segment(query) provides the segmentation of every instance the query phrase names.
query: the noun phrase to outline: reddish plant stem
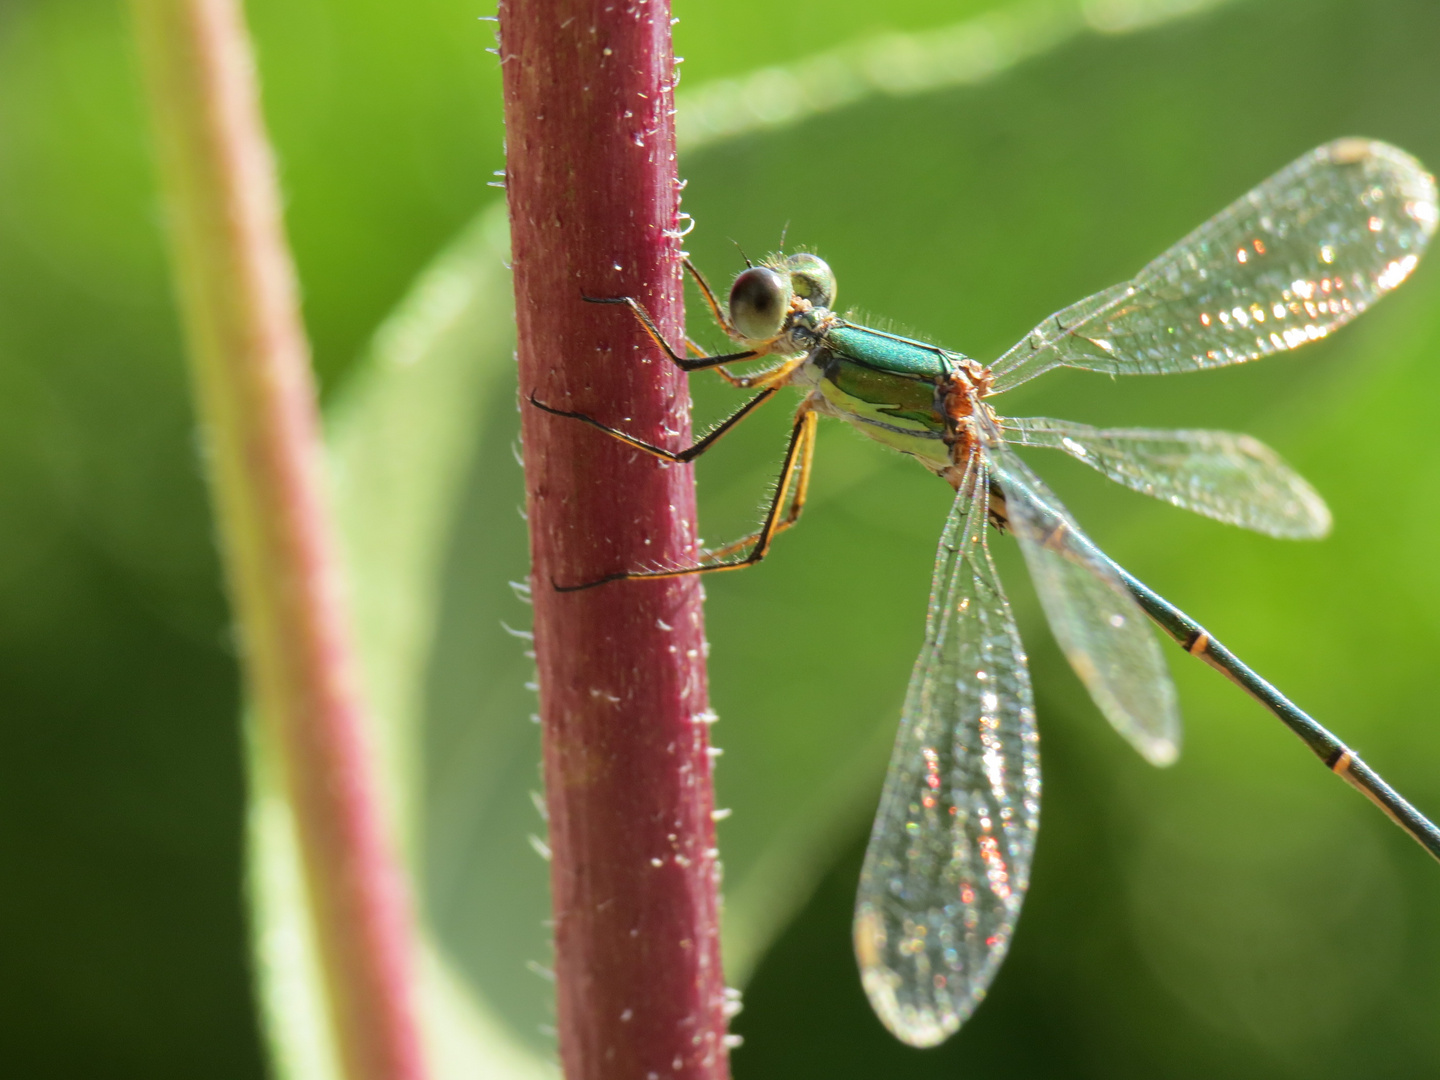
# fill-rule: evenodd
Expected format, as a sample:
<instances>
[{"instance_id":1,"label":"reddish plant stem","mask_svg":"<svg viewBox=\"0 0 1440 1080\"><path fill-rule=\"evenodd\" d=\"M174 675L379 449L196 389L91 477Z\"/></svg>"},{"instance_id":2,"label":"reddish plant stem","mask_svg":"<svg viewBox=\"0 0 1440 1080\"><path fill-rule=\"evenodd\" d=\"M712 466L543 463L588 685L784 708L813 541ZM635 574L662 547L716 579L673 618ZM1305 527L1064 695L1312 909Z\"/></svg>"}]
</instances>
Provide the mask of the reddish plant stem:
<instances>
[{"instance_id":1,"label":"reddish plant stem","mask_svg":"<svg viewBox=\"0 0 1440 1080\"><path fill-rule=\"evenodd\" d=\"M618 583L561 594L552 585L581 583L627 568L689 564L697 553L691 468L662 463L578 422L542 414L527 398L597 417L650 441L679 448L689 443L689 399L684 377L645 336L625 308L585 304L581 296L639 298L673 342L683 340L669 5L657 0L502 0L500 12L508 149L507 174L518 321L520 378L552 870L560 1055L568 1080L722 1079L729 1075L718 929L718 879L707 727L701 589L697 578Z\"/></svg>"},{"instance_id":2,"label":"reddish plant stem","mask_svg":"<svg viewBox=\"0 0 1440 1080\"><path fill-rule=\"evenodd\" d=\"M209 474L250 704L277 751L297 830L337 1045L349 1080L417 1080L424 1074L412 1000L410 922L403 883L385 835L373 764L367 754L363 715L336 553L324 507L316 398L272 157L264 128L249 42L238 0L132 0L170 225L169 231Z\"/></svg>"}]
</instances>

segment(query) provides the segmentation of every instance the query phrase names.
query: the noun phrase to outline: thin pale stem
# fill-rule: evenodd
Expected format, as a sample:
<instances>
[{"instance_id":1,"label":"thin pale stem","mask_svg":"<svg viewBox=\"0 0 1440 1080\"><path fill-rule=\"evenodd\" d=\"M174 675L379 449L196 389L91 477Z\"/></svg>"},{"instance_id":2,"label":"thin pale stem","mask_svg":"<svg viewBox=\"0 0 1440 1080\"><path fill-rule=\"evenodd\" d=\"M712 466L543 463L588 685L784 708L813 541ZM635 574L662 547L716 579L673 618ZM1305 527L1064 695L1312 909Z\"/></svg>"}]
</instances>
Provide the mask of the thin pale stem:
<instances>
[{"instance_id":1,"label":"thin pale stem","mask_svg":"<svg viewBox=\"0 0 1440 1080\"><path fill-rule=\"evenodd\" d=\"M319 427L315 393L273 162L262 119L251 51L238 0L131 0L147 86L195 397L231 599L239 630L244 678L253 713L278 754L297 829L335 1036L347 1080L418 1080L424 1073L413 1003L410 924L403 880L384 831L374 765L365 746L363 714L330 526L323 505Z\"/></svg>"},{"instance_id":2,"label":"thin pale stem","mask_svg":"<svg viewBox=\"0 0 1440 1080\"><path fill-rule=\"evenodd\" d=\"M1377 805L1397 825L1440 861L1440 829L1395 791L1352 750L1240 660L1193 619L1168 602L1112 561L1111 565L1144 610L1180 646L1219 671L1289 727L1331 771L1339 775Z\"/></svg>"},{"instance_id":3,"label":"thin pale stem","mask_svg":"<svg viewBox=\"0 0 1440 1080\"><path fill-rule=\"evenodd\" d=\"M531 405L532 400L630 434L637 442L680 450L690 444L689 398L684 375L624 306L597 306L584 300L631 297L650 315L660 339L683 342L679 197L675 171L670 6L661 0L503 0L499 9L522 420L552 882L559 1052L568 1080L724 1080L728 1075L725 991L719 956L718 892L700 582L692 578L616 582L601 588L561 593L553 583L591 582L620 572L693 565L697 550L692 466L664 461L587 424Z\"/></svg>"}]
</instances>

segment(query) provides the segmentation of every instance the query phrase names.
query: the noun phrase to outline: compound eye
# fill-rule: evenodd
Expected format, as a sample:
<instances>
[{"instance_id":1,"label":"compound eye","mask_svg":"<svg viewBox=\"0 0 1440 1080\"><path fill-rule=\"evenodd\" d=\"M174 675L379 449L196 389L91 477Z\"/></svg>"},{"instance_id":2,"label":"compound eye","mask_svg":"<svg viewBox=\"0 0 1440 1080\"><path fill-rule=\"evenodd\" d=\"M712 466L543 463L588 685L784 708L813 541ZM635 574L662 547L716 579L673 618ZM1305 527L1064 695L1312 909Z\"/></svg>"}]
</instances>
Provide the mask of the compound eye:
<instances>
[{"instance_id":1,"label":"compound eye","mask_svg":"<svg viewBox=\"0 0 1440 1080\"><path fill-rule=\"evenodd\" d=\"M801 253L789 257L785 263L790 274L794 293L808 300L816 307L831 308L834 302L836 293L836 283L834 275L827 263L813 254Z\"/></svg>"},{"instance_id":2,"label":"compound eye","mask_svg":"<svg viewBox=\"0 0 1440 1080\"><path fill-rule=\"evenodd\" d=\"M744 339L764 341L776 337L780 332L788 315L792 296L790 284L786 277L767 267L752 267L741 273L734 282L729 296L729 315L736 330Z\"/></svg>"}]
</instances>

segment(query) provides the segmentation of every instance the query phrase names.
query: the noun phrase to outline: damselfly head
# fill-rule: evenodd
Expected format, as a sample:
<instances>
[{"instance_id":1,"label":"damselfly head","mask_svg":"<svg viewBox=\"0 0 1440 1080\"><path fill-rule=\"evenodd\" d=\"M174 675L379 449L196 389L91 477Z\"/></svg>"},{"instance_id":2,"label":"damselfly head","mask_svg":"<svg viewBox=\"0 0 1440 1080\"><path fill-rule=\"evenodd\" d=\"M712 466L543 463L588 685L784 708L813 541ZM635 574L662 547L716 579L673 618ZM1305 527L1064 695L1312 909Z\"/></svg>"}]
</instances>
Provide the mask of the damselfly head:
<instances>
[{"instance_id":1,"label":"damselfly head","mask_svg":"<svg viewBox=\"0 0 1440 1080\"><path fill-rule=\"evenodd\" d=\"M729 298L729 315L731 323L741 338L753 342L767 342L780 335L790 314L794 292L789 277L768 266L755 266L747 269L738 276L732 286Z\"/></svg>"},{"instance_id":2,"label":"damselfly head","mask_svg":"<svg viewBox=\"0 0 1440 1080\"><path fill-rule=\"evenodd\" d=\"M802 252L790 256L773 265L783 273L788 273L794 293L810 302L813 307L833 308L837 287L834 275L827 263L814 254Z\"/></svg>"},{"instance_id":3,"label":"damselfly head","mask_svg":"<svg viewBox=\"0 0 1440 1080\"><path fill-rule=\"evenodd\" d=\"M827 309L832 306L836 291L835 278L828 265L821 258L809 253L798 253L790 256L770 256L762 265L749 267L736 278L729 296L729 315L731 325L740 338L752 343L770 343L788 330L790 317L815 308Z\"/></svg>"}]
</instances>

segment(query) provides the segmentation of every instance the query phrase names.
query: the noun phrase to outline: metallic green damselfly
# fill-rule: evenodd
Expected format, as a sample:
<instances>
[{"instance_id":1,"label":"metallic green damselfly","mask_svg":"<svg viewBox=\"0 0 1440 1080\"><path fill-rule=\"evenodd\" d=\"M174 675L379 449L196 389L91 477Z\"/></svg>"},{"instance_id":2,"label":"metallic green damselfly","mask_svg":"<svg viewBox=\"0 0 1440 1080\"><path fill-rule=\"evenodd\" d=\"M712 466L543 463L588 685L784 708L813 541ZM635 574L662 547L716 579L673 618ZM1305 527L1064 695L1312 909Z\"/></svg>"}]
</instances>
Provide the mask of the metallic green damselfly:
<instances>
[{"instance_id":1,"label":"metallic green damselfly","mask_svg":"<svg viewBox=\"0 0 1440 1080\"><path fill-rule=\"evenodd\" d=\"M1326 762L1440 860L1440 831L1379 778L1352 751L1237 659L1201 627L1103 555L1011 446L1059 448L1121 484L1209 516L1278 537L1317 538L1328 532L1331 516L1317 493L1265 446L1247 436L1215 431L1100 429L1062 420L1005 418L990 405L996 396L1058 366L1123 375L1205 370L1294 349L1329 335L1410 276L1437 225L1435 181L1412 157L1384 143L1346 138L1315 149L1254 189L1126 281L1051 315L993 364L850 322L833 311L837 283L827 264L811 253L772 257L738 275L724 310L700 274L694 275L716 319L741 351L689 357L669 345L639 303L627 298L600 301L626 304L673 361L688 372L712 367L734 385L760 393L691 448L670 452L581 415L533 402L550 413L580 419L641 450L678 463L692 460L786 385L803 392L773 502L758 533L707 554L693 567L621 572L584 585L732 569L755 564L804 507L818 416L833 416L921 462L957 490L937 554L924 646L915 666L859 886L853 938L865 988L882 1021L907 1044L930 1046L950 1036L980 1003L1008 947L1028 880L1038 821L1040 778L1034 704L1024 651L988 548L988 527L1010 531L1018 541L1055 637L1102 713L1151 763L1167 765L1179 754L1180 726L1174 689L1145 614L1187 651L1218 669L1288 725ZM781 361L758 374L734 375L723 365L766 355Z\"/></svg>"}]
</instances>

